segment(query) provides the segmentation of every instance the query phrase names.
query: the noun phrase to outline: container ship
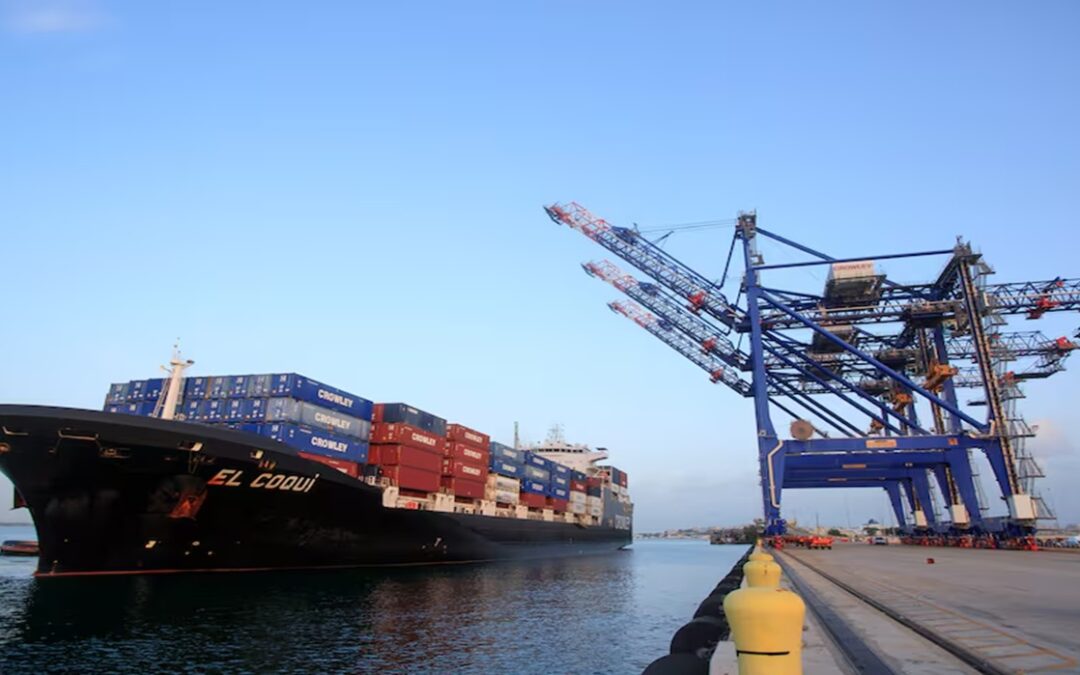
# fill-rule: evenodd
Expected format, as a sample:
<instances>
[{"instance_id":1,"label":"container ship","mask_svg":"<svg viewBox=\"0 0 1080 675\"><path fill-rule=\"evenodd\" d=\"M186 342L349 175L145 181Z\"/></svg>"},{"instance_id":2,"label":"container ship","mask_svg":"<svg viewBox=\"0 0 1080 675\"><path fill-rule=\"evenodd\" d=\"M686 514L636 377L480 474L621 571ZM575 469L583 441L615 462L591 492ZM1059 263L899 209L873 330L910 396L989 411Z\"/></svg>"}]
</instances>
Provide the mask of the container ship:
<instances>
[{"instance_id":1,"label":"container ship","mask_svg":"<svg viewBox=\"0 0 1080 675\"><path fill-rule=\"evenodd\" d=\"M604 463L607 452L567 443L558 435L527 449L492 441L487 434L402 403L378 403L294 373L184 378L189 362L173 357L169 377L112 384L102 411L0 404L0 469L15 485L15 506L29 508L39 537L38 577L186 572L214 572L457 563L590 554L617 550L632 543L632 509L626 473Z\"/></svg>"}]
</instances>

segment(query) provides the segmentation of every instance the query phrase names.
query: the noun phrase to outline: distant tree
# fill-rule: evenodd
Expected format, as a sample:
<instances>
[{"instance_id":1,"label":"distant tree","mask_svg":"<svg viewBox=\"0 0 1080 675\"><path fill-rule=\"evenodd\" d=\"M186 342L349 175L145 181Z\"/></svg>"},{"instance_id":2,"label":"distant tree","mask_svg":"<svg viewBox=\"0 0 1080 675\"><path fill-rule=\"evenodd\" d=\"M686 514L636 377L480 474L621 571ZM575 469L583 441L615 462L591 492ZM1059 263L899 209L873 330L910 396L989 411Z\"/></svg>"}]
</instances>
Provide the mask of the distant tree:
<instances>
[{"instance_id":1,"label":"distant tree","mask_svg":"<svg viewBox=\"0 0 1080 675\"><path fill-rule=\"evenodd\" d=\"M761 529L756 524L744 526L742 529L742 537L744 541L753 542L761 535Z\"/></svg>"},{"instance_id":2,"label":"distant tree","mask_svg":"<svg viewBox=\"0 0 1080 675\"><path fill-rule=\"evenodd\" d=\"M838 529L836 528L832 528L828 530L827 534L830 536L837 537L842 536L842 532Z\"/></svg>"}]
</instances>

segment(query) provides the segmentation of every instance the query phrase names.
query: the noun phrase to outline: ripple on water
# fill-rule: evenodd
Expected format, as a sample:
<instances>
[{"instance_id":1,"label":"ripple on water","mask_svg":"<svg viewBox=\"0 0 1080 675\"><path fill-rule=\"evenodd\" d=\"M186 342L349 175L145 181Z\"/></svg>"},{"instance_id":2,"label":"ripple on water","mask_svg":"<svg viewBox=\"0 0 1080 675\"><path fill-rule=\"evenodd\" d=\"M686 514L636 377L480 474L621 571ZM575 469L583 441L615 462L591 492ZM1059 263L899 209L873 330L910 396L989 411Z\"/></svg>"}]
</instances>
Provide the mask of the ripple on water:
<instances>
[{"instance_id":1,"label":"ripple on water","mask_svg":"<svg viewBox=\"0 0 1080 675\"><path fill-rule=\"evenodd\" d=\"M33 561L0 564L0 673L36 673L56 669L74 672L150 672L164 669L185 672L258 672L279 671L454 673L634 673L665 652L675 630L689 619L698 603L743 553L745 547L710 546L705 542L637 542L632 550L589 558L374 571L32 580Z\"/></svg>"}]
</instances>

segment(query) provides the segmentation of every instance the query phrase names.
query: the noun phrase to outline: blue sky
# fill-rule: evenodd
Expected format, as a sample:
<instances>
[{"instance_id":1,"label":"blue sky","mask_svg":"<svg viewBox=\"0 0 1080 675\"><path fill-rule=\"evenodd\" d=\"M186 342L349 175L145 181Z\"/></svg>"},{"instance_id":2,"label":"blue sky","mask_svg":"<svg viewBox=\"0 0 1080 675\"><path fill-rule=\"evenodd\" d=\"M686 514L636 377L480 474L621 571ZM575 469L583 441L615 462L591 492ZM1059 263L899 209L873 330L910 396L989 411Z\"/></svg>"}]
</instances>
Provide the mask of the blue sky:
<instances>
[{"instance_id":1,"label":"blue sky","mask_svg":"<svg viewBox=\"0 0 1080 675\"><path fill-rule=\"evenodd\" d=\"M200 373L298 371L378 400L403 400L510 440L515 419L530 440L558 421L572 439L612 448L614 462L629 471L640 529L745 521L759 512L751 405L708 381L697 369L603 306L615 292L583 276L577 263L604 256L600 248L546 219L540 205L574 198L615 223L649 226L728 217L756 207L762 225L839 255L948 247L961 233L983 249L1002 281L1078 274L1076 220L1079 180L1077 5L1073 2L839 3L381 3L173 3L0 0L0 218L5 236L0 401L98 407L110 381L153 375L177 336ZM1080 495L1068 488L1080 462L1072 438L1076 375L1068 372L1028 388L1025 415L1041 424L1051 498L1066 521L1080 521ZM887 501L875 491L788 493L789 512L839 523L884 516ZM674 236L668 248L709 274L719 275L729 231ZM1075 316L1057 316L1037 326L1053 336L1076 330Z\"/></svg>"}]
</instances>

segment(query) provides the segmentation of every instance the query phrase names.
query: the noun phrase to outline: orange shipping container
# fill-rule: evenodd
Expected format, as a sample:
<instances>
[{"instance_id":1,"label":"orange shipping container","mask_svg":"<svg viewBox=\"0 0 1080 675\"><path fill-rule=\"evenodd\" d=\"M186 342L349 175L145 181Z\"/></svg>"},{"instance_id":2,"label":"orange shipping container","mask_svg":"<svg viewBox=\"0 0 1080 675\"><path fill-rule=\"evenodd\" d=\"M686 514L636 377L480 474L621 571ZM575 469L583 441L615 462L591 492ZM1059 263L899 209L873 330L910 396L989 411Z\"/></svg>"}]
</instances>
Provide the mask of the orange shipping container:
<instances>
[{"instance_id":1,"label":"orange shipping container","mask_svg":"<svg viewBox=\"0 0 1080 675\"><path fill-rule=\"evenodd\" d=\"M320 462L356 479L359 474L359 467L356 463L319 455L309 453L299 452L299 456L313 461Z\"/></svg>"},{"instance_id":2,"label":"orange shipping container","mask_svg":"<svg viewBox=\"0 0 1080 675\"><path fill-rule=\"evenodd\" d=\"M490 436L464 426L459 424L447 424L447 439L461 443L465 443L486 451L490 448Z\"/></svg>"}]
</instances>

